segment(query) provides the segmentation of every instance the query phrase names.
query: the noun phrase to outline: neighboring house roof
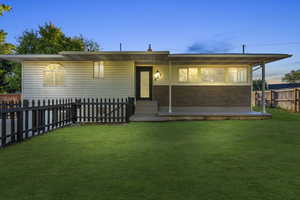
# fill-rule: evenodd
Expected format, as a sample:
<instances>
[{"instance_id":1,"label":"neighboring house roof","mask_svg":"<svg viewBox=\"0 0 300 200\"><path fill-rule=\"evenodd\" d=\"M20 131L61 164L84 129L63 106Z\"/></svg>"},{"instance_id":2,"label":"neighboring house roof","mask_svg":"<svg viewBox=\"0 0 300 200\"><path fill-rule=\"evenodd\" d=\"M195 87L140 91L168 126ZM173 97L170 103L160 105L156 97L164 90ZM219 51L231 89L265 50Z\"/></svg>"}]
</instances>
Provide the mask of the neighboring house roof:
<instances>
[{"instance_id":1,"label":"neighboring house roof","mask_svg":"<svg viewBox=\"0 0 300 200\"><path fill-rule=\"evenodd\" d=\"M292 88L300 88L300 83L286 83L282 84L268 84L268 89L275 89L273 90L277 89L281 89Z\"/></svg>"},{"instance_id":2,"label":"neighboring house roof","mask_svg":"<svg viewBox=\"0 0 300 200\"><path fill-rule=\"evenodd\" d=\"M235 53L213 54L172 54L168 51L104 51L94 52L72 51L63 51L58 54L54 55L37 54L27 55L0 55L0 59L20 62L25 61L86 61L109 60L132 60L144 62L146 61L154 63L159 62L163 62L182 63L209 64L245 64L249 65L256 66L262 63L268 63L290 57L293 55L285 54L241 54Z\"/></svg>"}]
</instances>

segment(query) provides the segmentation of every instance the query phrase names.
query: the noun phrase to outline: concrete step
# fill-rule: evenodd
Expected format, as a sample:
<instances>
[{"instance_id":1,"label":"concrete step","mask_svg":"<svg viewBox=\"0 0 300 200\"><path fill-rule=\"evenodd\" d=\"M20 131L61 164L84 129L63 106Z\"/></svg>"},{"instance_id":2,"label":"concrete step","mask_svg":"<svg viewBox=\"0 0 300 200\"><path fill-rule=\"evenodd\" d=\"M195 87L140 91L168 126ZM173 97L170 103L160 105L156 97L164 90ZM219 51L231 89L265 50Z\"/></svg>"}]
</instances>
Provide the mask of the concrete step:
<instances>
[{"instance_id":1,"label":"concrete step","mask_svg":"<svg viewBox=\"0 0 300 200\"><path fill-rule=\"evenodd\" d=\"M156 114L158 112L158 108L157 101L137 101L136 104L136 108L135 113L138 114Z\"/></svg>"},{"instance_id":2,"label":"concrete step","mask_svg":"<svg viewBox=\"0 0 300 200\"><path fill-rule=\"evenodd\" d=\"M154 106L157 106L157 101L137 101L136 104L138 106L149 106L147 105L152 106L150 105Z\"/></svg>"}]
</instances>

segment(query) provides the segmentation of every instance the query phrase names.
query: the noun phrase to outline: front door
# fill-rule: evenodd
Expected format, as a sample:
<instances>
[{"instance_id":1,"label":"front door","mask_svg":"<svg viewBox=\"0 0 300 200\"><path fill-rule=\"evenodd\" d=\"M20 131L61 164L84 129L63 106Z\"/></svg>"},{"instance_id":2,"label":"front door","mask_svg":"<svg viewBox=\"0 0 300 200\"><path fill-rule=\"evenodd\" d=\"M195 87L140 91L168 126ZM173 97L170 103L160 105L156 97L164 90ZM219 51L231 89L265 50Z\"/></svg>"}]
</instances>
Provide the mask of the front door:
<instances>
[{"instance_id":1,"label":"front door","mask_svg":"<svg viewBox=\"0 0 300 200\"><path fill-rule=\"evenodd\" d=\"M136 99L139 100L151 100L152 98L152 67L136 67Z\"/></svg>"}]
</instances>

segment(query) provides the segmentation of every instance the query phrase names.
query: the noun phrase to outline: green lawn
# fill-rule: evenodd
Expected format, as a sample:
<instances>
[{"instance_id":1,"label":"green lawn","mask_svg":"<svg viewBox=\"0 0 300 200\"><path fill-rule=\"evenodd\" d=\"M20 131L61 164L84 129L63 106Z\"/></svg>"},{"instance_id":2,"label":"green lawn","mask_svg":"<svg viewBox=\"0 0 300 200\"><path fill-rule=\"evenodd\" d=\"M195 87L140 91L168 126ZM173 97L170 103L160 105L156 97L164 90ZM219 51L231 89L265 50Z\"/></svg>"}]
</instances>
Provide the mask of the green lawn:
<instances>
[{"instance_id":1,"label":"green lawn","mask_svg":"<svg viewBox=\"0 0 300 200\"><path fill-rule=\"evenodd\" d=\"M0 199L6 200L65 199L75 200L80 199L85 200L92 199L115 200L123 199L134 200L154 199L175 200L179 199L186 200L248 200L283 200L300 198L300 114L293 114L278 110L271 110L273 116L272 120L243 121L239 120L216 121L180 122L148 123L131 123L127 125L77 126L61 129L46 135L34 138L26 142L0 150Z\"/></svg>"}]
</instances>

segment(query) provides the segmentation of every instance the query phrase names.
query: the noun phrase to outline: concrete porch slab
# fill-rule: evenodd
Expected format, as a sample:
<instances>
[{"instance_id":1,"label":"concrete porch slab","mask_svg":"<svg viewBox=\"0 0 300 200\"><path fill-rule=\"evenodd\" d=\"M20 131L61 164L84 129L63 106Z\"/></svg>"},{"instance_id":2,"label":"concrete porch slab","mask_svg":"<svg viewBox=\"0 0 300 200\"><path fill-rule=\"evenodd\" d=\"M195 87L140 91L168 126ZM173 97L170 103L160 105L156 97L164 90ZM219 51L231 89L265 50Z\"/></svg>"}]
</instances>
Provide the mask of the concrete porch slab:
<instances>
[{"instance_id":1,"label":"concrete porch slab","mask_svg":"<svg viewBox=\"0 0 300 200\"><path fill-rule=\"evenodd\" d=\"M168 118L159 116L155 114L136 114L130 117L130 121L135 122L160 122L169 121Z\"/></svg>"},{"instance_id":2,"label":"concrete porch slab","mask_svg":"<svg viewBox=\"0 0 300 200\"><path fill-rule=\"evenodd\" d=\"M267 113L255 112L171 112L173 113L165 112L159 112L157 116L166 117L173 120L221 120L240 119L240 120L247 119L258 119L256 120L265 119L271 119L272 115Z\"/></svg>"},{"instance_id":3,"label":"concrete porch slab","mask_svg":"<svg viewBox=\"0 0 300 200\"><path fill-rule=\"evenodd\" d=\"M174 112L170 113L166 112L159 112L157 115L153 114L136 114L130 117L130 121L137 122L155 122L176 121L182 121L213 120L256 120L271 119L272 115L267 113L253 112L238 112L240 113L234 112L230 113L220 112Z\"/></svg>"}]
</instances>

